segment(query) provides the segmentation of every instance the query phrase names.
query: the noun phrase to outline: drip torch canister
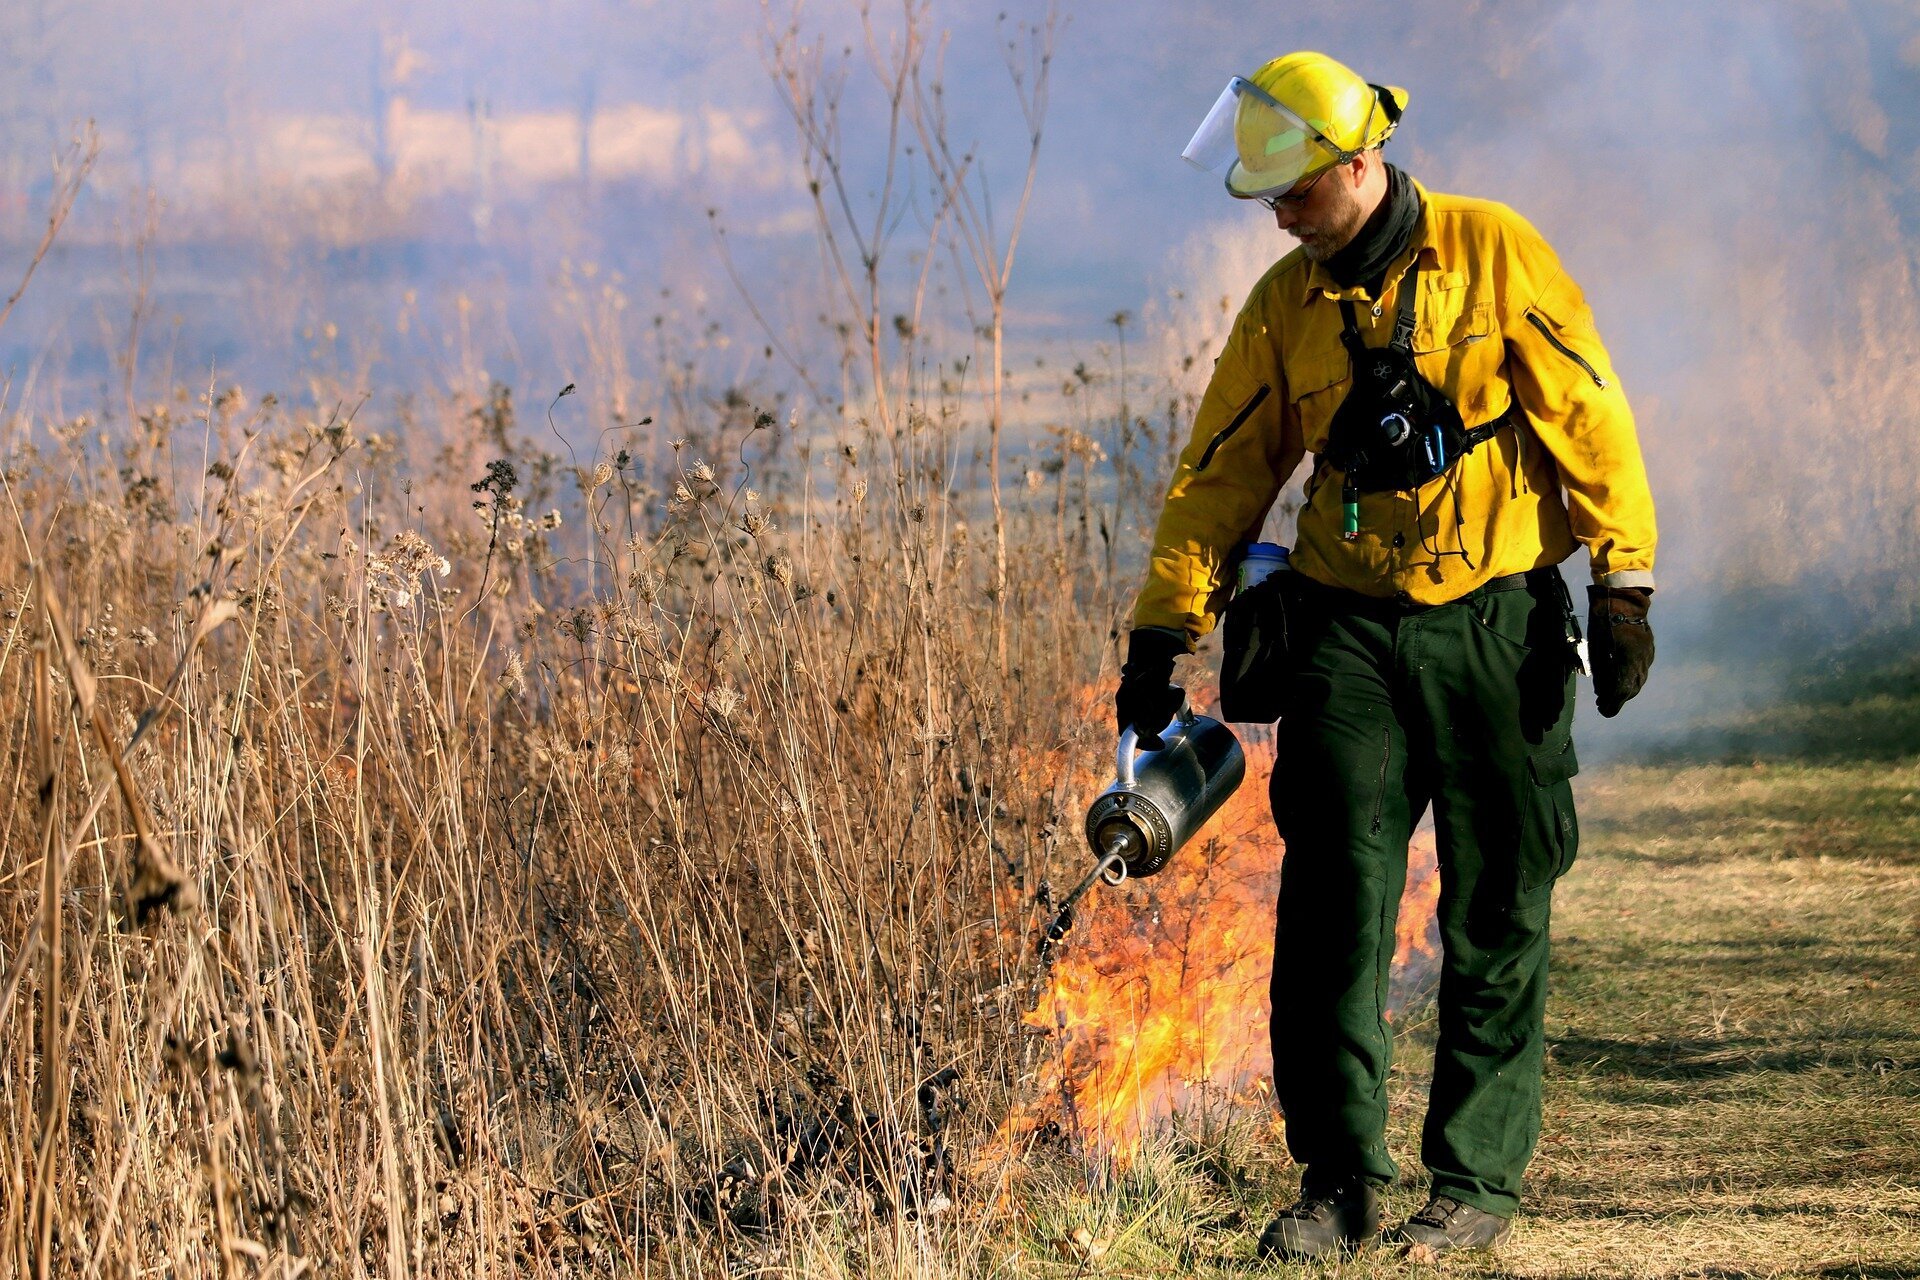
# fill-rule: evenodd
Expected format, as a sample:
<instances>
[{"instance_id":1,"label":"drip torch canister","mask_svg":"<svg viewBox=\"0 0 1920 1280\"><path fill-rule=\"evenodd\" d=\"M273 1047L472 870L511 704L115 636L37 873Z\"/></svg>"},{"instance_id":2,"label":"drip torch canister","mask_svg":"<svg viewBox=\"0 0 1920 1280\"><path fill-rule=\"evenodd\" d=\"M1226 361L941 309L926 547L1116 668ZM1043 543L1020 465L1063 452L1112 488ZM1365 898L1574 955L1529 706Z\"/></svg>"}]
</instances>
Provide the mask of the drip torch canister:
<instances>
[{"instance_id":1,"label":"drip torch canister","mask_svg":"<svg viewBox=\"0 0 1920 1280\"><path fill-rule=\"evenodd\" d=\"M1185 704L1161 736L1161 749L1139 752L1133 728L1123 731L1117 749L1115 781L1093 801L1086 818L1086 833L1096 864L1063 901L1040 941L1043 956L1072 928L1075 904L1099 880L1116 886L1130 878L1155 875L1228 799L1245 777L1245 756L1234 734L1218 720L1196 715Z\"/></svg>"}]
</instances>

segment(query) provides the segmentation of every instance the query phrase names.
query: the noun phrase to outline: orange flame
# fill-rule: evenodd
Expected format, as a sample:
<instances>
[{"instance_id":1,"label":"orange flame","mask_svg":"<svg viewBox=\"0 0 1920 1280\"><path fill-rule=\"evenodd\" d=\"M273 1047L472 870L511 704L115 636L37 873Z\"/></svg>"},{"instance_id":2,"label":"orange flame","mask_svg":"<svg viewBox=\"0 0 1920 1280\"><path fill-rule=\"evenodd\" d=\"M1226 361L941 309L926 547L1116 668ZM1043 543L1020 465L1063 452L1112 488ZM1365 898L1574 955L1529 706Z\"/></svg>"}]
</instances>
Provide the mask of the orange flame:
<instances>
[{"instance_id":1,"label":"orange flame","mask_svg":"<svg viewBox=\"0 0 1920 1280\"><path fill-rule=\"evenodd\" d=\"M1236 793L1159 875L1113 888L1098 886L1081 905L1078 922L1063 944L1028 1024L1051 1035L1053 1051L1041 1070L1037 1103L1008 1123L1024 1132L1052 1120L1079 1144L1126 1159L1156 1121L1197 1100L1265 1097L1272 1065L1267 1038L1269 969L1283 845L1272 825L1266 792L1274 761L1271 743L1247 742L1247 777ZM1431 971L1439 884L1431 832L1422 830L1414 839L1396 933L1395 986L1403 991ZM1106 783L1083 764L1075 769L1066 793L1089 801Z\"/></svg>"}]
</instances>

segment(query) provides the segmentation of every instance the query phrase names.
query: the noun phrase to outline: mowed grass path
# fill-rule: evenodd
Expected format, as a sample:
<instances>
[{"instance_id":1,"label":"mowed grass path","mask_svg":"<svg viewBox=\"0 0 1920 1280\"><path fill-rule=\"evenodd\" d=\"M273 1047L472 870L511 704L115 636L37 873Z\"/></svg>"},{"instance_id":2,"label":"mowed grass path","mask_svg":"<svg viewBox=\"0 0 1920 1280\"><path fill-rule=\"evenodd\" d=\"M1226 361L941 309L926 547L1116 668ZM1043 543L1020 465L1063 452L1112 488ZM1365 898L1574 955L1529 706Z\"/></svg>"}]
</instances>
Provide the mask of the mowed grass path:
<instances>
[{"instance_id":1,"label":"mowed grass path","mask_svg":"<svg viewBox=\"0 0 1920 1280\"><path fill-rule=\"evenodd\" d=\"M1514 1274L1920 1276L1920 764L1615 769L1592 776L1583 790L1583 856L1558 893L1545 1134L1530 1175L1531 1203L1501 1263Z\"/></svg>"},{"instance_id":2,"label":"mowed grass path","mask_svg":"<svg viewBox=\"0 0 1920 1280\"><path fill-rule=\"evenodd\" d=\"M1445 1275L1539 1277L1920 1277L1920 762L1591 769L1579 780L1584 849L1557 893L1544 1136L1529 1175L1528 1200L1510 1241L1497 1253L1448 1262ZM1253 1238L1297 1177L1255 1121L1180 1141L1106 1196L1067 1195L1029 1208L1031 1232L1011 1270L1030 1275L1241 1275L1268 1270L1252 1258ZM1388 1199L1391 1217L1405 1216L1426 1198L1417 1156L1434 1030L1430 1016L1412 1018L1399 1035L1393 1089L1394 1145L1404 1173ZM1044 1244L1079 1221L1116 1238L1111 1253L1091 1265L1047 1259ZM1362 1277L1434 1274L1376 1250L1339 1266L1274 1269L1281 1273Z\"/></svg>"}]
</instances>

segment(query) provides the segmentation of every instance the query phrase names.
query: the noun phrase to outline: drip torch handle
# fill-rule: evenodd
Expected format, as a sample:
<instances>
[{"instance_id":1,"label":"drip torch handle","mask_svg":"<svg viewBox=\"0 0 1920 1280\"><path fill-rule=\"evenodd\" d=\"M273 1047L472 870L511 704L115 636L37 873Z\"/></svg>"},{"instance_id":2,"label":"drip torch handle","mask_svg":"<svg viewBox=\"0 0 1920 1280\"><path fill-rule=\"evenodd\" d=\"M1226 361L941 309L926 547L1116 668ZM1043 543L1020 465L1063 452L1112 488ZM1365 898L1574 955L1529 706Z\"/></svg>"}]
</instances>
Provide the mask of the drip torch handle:
<instances>
[{"instance_id":1,"label":"drip torch handle","mask_svg":"<svg viewBox=\"0 0 1920 1280\"><path fill-rule=\"evenodd\" d=\"M1131 789L1135 784L1134 762L1138 739L1136 731L1131 725L1121 732L1118 742L1116 764L1116 780L1121 787Z\"/></svg>"},{"instance_id":2,"label":"drip torch handle","mask_svg":"<svg viewBox=\"0 0 1920 1280\"><path fill-rule=\"evenodd\" d=\"M1135 762L1138 745L1137 731L1130 725L1121 731L1117 746L1116 759L1116 780L1123 789L1133 789L1136 780ZM1184 696L1173 720L1169 722L1168 728L1183 734L1190 729L1196 718L1189 702ZM1163 750L1167 748L1168 734L1162 732Z\"/></svg>"}]
</instances>

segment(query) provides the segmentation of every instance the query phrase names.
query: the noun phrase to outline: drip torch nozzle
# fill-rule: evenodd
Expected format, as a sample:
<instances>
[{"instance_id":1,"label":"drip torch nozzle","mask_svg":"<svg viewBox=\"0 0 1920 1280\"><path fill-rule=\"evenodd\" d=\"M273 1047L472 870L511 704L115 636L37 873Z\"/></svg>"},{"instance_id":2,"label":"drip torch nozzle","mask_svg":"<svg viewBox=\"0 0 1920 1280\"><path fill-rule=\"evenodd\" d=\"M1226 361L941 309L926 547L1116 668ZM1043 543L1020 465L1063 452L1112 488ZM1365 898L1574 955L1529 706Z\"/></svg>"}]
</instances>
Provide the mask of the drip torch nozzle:
<instances>
[{"instance_id":1,"label":"drip torch nozzle","mask_svg":"<svg viewBox=\"0 0 1920 1280\"><path fill-rule=\"evenodd\" d=\"M1109 836L1106 842L1106 853L1093 868L1065 897L1060 908L1046 927L1037 949L1042 958L1047 957L1055 945L1062 940L1074 923L1074 906L1100 879L1117 886L1127 878L1126 862L1122 852L1128 848L1128 840L1139 841L1137 833L1122 831Z\"/></svg>"}]
</instances>

